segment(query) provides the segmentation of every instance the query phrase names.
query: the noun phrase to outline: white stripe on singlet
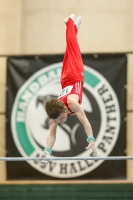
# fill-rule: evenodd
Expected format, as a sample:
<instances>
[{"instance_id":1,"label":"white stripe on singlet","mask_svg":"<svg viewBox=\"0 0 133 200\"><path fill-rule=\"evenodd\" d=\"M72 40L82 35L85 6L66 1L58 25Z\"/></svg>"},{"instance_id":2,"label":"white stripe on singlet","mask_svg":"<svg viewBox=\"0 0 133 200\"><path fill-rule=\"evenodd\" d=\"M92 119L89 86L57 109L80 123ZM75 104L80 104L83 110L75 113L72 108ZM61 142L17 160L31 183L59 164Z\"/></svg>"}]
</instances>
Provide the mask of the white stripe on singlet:
<instances>
[{"instance_id":1,"label":"white stripe on singlet","mask_svg":"<svg viewBox=\"0 0 133 200\"><path fill-rule=\"evenodd\" d=\"M80 94L81 86L81 82L77 82L75 83L76 91L76 92Z\"/></svg>"},{"instance_id":2,"label":"white stripe on singlet","mask_svg":"<svg viewBox=\"0 0 133 200\"><path fill-rule=\"evenodd\" d=\"M75 83L76 91L78 94L77 87L77 82Z\"/></svg>"},{"instance_id":3,"label":"white stripe on singlet","mask_svg":"<svg viewBox=\"0 0 133 200\"><path fill-rule=\"evenodd\" d=\"M79 81L78 84L78 92L80 95L79 85Z\"/></svg>"},{"instance_id":4,"label":"white stripe on singlet","mask_svg":"<svg viewBox=\"0 0 133 200\"><path fill-rule=\"evenodd\" d=\"M81 87L81 82L79 82L79 93L80 95Z\"/></svg>"}]
</instances>

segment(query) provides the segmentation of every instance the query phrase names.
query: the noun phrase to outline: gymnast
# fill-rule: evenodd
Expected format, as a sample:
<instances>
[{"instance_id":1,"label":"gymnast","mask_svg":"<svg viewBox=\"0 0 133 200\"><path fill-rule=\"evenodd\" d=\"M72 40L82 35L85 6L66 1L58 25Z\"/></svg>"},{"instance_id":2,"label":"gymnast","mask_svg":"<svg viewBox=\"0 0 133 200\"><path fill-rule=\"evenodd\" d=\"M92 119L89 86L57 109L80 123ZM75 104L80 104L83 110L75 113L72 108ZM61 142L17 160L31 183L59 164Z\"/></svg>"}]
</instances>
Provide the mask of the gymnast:
<instances>
[{"instance_id":1,"label":"gymnast","mask_svg":"<svg viewBox=\"0 0 133 200\"><path fill-rule=\"evenodd\" d=\"M62 91L59 97L60 98L53 98L46 101L44 105L47 114L50 119L50 131L47 137L46 142L46 146L43 153L40 154L40 160L41 164L45 165L49 162L47 161L41 160L45 157L50 157L52 153L52 149L56 140L56 131L58 123L64 123L67 119L68 116L74 113L82 124L84 128L87 135L87 139L88 145L85 149L92 149L93 155L93 156L97 156L97 154L95 144L95 140L90 123L87 118L80 104L81 104L82 100L82 96L84 80L84 67L82 59L80 50L77 39L77 34L79 27L81 23L81 16L77 17L75 21L75 15L73 14L69 16L71 17L65 19L64 22L66 25L66 50L63 61L61 76L61 80Z\"/></svg>"}]
</instances>

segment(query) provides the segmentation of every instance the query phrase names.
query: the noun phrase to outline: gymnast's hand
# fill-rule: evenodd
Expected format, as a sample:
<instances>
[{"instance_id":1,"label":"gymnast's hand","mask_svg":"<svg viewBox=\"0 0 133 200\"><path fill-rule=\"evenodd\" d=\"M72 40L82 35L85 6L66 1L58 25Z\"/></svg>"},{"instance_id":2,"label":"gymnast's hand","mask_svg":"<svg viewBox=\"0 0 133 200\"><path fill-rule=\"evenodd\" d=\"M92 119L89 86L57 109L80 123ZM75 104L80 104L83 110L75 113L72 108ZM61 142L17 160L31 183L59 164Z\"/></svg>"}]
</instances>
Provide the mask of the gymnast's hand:
<instances>
[{"instance_id":1,"label":"gymnast's hand","mask_svg":"<svg viewBox=\"0 0 133 200\"><path fill-rule=\"evenodd\" d=\"M96 152L95 142L92 140L91 140L88 145L85 149L92 149L93 153L92 156L95 157L97 156L97 150Z\"/></svg>"},{"instance_id":2,"label":"gymnast's hand","mask_svg":"<svg viewBox=\"0 0 133 200\"><path fill-rule=\"evenodd\" d=\"M48 161L42 160L44 158L49 158L51 156L49 152L45 151L41 154L40 155L40 163L44 166L48 164Z\"/></svg>"}]
</instances>

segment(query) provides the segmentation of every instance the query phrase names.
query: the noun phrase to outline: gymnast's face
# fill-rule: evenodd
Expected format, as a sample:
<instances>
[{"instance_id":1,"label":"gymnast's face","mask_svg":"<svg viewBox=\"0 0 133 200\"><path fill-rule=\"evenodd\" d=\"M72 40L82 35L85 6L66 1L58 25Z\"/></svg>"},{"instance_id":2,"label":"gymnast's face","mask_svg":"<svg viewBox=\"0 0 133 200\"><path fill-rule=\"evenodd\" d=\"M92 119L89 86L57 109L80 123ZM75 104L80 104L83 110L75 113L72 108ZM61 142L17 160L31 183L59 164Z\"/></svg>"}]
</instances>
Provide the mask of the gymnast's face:
<instances>
[{"instance_id":1,"label":"gymnast's face","mask_svg":"<svg viewBox=\"0 0 133 200\"><path fill-rule=\"evenodd\" d=\"M57 119L55 119L57 123L64 123L67 119L67 109L65 107L65 112L61 113Z\"/></svg>"}]
</instances>

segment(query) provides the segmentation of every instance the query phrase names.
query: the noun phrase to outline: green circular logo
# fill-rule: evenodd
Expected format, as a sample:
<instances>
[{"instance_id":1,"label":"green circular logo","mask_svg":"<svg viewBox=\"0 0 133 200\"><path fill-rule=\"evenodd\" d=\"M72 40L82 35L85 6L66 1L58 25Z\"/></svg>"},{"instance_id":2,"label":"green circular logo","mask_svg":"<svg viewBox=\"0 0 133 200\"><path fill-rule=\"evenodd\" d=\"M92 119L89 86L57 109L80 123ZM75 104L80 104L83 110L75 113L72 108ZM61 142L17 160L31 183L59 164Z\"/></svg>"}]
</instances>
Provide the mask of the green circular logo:
<instances>
[{"instance_id":1,"label":"green circular logo","mask_svg":"<svg viewBox=\"0 0 133 200\"><path fill-rule=\"evenodd\" d=\"M11 124L13 137L18 150L22 156L38 157L41 152L42 154L42 149L45 145L46 138L49 133L48 119L42 104L40 103L43 96L44 98L51 97L58 97L61 91L60 80L61 69L62 63L55 63L55 64L48 66L32 75L22 86L19 90L16 96L13 107L12 114L12 120ZM119 133L120 123L120 113L118 101L114 91L111 86L105 78L99 73L93 69L88 66L85 66L84 79L85 82L84 87L85 92L83 94L83 101L82 106L84 110L88 113L93 114L93 118L96 119L96 116L99 116L99 128L95 131L94 135L96 135L96 145L98 156L108 156L112 150L116 142ZM99 166L103 161L51 161L46 167L42 167L39 162L29 161L28 162L31 166L37 170L52 177L65 178L77 177L85 174L90 172ZM57 128L57 137L56 142L52 150L56 152L54 156L56 156L56 153L69 152L73 146L77 146L77 135L82 134L80 131L80 123L73 120L75 124L71 127L65 123ZM86 150L81 149L77 154L70 156L74 156L89 157L91 154L91 150ZM88 98L87 94L91 94L92 98ZM94 112L94 107L98 107L96 108ZM81 144L83 142L80 140Z\"/></svg>"}]
</instances>

